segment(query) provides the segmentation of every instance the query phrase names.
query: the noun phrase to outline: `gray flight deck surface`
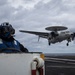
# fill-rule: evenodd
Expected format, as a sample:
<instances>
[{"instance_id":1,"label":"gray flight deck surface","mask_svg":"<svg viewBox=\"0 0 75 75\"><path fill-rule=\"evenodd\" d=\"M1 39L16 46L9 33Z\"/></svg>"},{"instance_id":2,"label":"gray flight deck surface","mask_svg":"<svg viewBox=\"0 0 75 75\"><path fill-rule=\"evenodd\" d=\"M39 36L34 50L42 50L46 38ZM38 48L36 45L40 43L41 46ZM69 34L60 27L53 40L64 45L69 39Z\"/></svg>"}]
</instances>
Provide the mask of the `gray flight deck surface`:
<instances>
[{"instance_id":1,"label":"gray flight deck surface","mask_svg":"<svg viewBox=\"0 0 75 75\"><path fill-rule=\"evenodd\" d=\"M61 54L45 54L45 75L75 75L75 53L71 53L63 54L59 53Z\"/></svg>"}]
</instances>

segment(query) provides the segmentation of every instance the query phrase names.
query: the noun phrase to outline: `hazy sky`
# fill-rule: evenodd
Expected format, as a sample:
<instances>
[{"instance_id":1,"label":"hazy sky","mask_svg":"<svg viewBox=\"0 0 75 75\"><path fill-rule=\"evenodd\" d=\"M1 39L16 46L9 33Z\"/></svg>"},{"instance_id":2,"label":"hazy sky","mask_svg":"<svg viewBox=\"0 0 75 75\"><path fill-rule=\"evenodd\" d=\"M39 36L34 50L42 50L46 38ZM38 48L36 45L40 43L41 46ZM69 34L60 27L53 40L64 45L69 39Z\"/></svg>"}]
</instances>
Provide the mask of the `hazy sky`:
<instances>
[{"instance_id":1,"label":"hazy sky","mask_svg":"<svg viewBox=\"0 0 75 75\"><path fill-rule=\"evenodd\" d=\"M72 43L71 41L70 46L67 47L66 45L67 41L61 42L62 43L53 44L50 46L48 46L48 43L46 39L41 38L39 42L38 41L38 36L27 34L25 34L18 31L21 29L37 31L43 31L41 32L45 31L48 32L45 29L45 27L56 25L59 25L66 26L70 29L72 30L73 28L73 31L75 27L74 23L75 25L75 0L0 0L0 23L4 22L8 22L11 23L16 30L16 35L15 33L16 37L15 38L19 40L25 47L29 49L29 51L38 51L46 53L74 53L75 51L75 45L73 41Z\"/></svg>"}]
</instances>

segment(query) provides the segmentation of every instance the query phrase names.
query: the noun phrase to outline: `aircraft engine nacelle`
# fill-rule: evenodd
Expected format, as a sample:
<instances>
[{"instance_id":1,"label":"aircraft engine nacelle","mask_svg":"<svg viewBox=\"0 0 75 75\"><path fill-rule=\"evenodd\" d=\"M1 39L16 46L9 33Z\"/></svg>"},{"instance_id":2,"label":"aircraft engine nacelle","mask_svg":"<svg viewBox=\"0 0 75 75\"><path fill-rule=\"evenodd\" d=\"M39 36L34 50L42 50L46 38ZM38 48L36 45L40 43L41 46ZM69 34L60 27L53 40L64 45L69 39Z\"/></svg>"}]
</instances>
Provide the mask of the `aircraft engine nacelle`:
<instances>
[{"instance_id":1,"label":"aircraft engine nacelle","mask_svg":"<svg viewBox=\"0 0 75 75\"><path fill-rule=\"evenodd\" d=\"M51 35L54 39L57 35L58 37L58 33L56 32L51 32Z\"/></svg>"}]
</instances>

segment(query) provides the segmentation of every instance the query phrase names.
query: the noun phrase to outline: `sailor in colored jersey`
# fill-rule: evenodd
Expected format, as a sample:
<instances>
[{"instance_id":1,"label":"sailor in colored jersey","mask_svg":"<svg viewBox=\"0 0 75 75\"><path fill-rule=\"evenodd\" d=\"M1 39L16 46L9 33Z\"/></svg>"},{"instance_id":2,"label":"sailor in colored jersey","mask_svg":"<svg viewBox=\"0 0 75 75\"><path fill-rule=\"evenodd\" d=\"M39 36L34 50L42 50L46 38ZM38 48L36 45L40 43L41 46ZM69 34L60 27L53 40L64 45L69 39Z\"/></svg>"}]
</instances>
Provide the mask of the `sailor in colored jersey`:
<instances>
[{"instance_id":1,"label":"sailor in colored jersey","mask_svg":"<svg viewBox=\"0 0 75 75\"><path fill-rule=\"evenodd\" d=\"M15 34L15 30L12 26L12 25L7 22L5 22L1 24L0 27L0 52L8 53L17 52L26 52L27 54L28 50L27 48L26 48L20 43L16 40L14 39L13 35Z\"/></svg>"}]
</instances>

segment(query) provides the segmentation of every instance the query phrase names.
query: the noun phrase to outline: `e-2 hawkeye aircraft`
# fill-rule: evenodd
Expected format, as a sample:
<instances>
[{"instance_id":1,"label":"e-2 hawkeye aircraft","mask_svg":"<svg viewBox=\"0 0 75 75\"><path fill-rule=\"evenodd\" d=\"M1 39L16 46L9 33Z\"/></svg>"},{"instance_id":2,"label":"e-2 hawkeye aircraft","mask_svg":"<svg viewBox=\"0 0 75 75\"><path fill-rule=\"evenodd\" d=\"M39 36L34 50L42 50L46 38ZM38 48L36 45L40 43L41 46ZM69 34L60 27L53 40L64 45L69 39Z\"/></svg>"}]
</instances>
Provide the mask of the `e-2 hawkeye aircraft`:
<instances>
[{"instance_id":1,"label":"e-2 hawkeye aircraft","mask_svg":"<svg viewBox=\"0 0 75 75\"><path fill-rule=\"evenodd\" d=\"M67 27L63 26L53 26L49 27L44 28L49 31L52 31L50 32L40 32L32 31L20 30L20 32L28 33L38 35L39 37L38 38L38 42L40 37L43 38L47 39L48 41L49 46L50 44L54 44L58 42L63 42L61 41L67 40L66 46L67 45L68 47L69 43L69 42L73 41L75 37L75 33L74 32L72 33L68 31L61 32L57 32L60 31L68 29Z\"/></svg>"}]
</instances>

